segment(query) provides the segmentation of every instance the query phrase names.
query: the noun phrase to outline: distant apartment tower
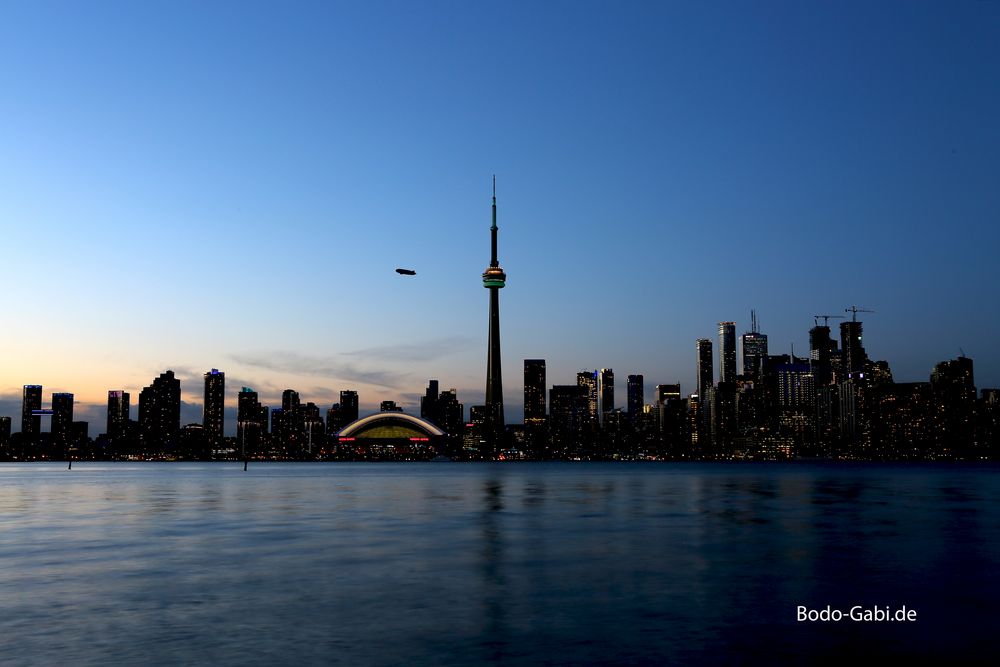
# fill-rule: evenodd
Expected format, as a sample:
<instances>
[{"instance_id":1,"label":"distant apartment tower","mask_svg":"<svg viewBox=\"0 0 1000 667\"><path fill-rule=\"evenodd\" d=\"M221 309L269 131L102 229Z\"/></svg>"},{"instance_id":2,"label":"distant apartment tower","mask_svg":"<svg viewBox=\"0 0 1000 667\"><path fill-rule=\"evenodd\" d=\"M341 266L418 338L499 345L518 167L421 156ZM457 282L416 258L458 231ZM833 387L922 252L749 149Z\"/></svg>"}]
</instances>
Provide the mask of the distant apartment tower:
<instances>
[{"instance_id":1,"label":"distant apartment tower","mask_svg":"<svg viewBox=\"0 0 1000 667\"><path fill-rule=\"evenodd\" d=\"M643 375L639 374L627 375L627 411L629 418L633 424L637 423L643 411L644 399L644 380Z\"/></svg>"},{"instance_id":2,"label":"distant apartment tower","mask_svg":"<svg viewBox=\"0 0 1000 667\"><path fill-rule=\"evenodd\" d=\"M35 410L40 410L42 402L42 391L43 387L40 385L23 385L21 429L22 437L25 444L32 444L37 443L41 429L41 420L40 416L31 414Z\"/></svg>"},{"instance_id":3,"label":"distant apartment tower","mask_svg":"<svg viewBox=\"0 0 1000 667\"><path fill-rule=\"evenodd\" d=\"M344 390L340 392L340 418L343 425L345 426L358 420L359 415L359 399L357 391L351 390Z\"/></svg>"},{"instance_id":4,"label":"distant apartment tower","mask_svg":"<svg viewBox=\"0 0 1000 667\"><path fill-rule=\"evenodd\" d=\"M152 384L146 387L140 392L138 414L140 431L143 447L149 450L159 450L176 439L180 430L180 382L170 369L153 380Z\"/></svg>"},{"instance_id":5,"label":"distant apartment tower","mask_svg":"<svg viewBox=\"0 0 1000 667\"><path fill-rule=\"evenodd\" d=\"M736 347L735 322L718 322L719 346L719 357L720 365L719 382L735 382L736 378Z\"/></svg>"},{"instance_id":6,"label":"distant apartment tower","mask_svg":"<svg viewBox=\"0 0 1000 667\"><path fill-rule=\"evenodd\" d=\"M842 370L845 376L849 377L856 373L863 372L867 358L862 339L862 321L845 321L840 324L842 365Z\"/></svg>"},{"instance_id":7,"label":"distant apartment tower","mask_svg":"<svg viewBox=\"0 0 1000 667\"><path fill-rule=\"evenodd\" d=\"M216 445L222 442L224 435L224 408L225 386L225 373L214 368L204 374L204 390L203 425L205 437L208 443Z\"/></svg>"},{"instance_id":8,"label":"distant apartment tower","mask_svg":"<svg viewBox=\"0 0 1000 667\"><path fill-rule=\"evenodd\" d=\"M832 358L836 346L831 337L831 331L828 325L817 325L809 330L810 352L810 365L817 388L825 387L831 384L833 380L833 369Z\"/></svg>"},{"instance_id":9,"label":"distant apartment tower","mask_svg":"<svg viewBox=\"0 0 1000 667\"><path fill-rule=\"evenodd\" d=\"M438 412L439 390L439 382L435 379L430 379L425 394L420 401L420 417L429 421L441 427L439 411Z\"/></svg>"},{"instance_id":10,"label":"distant apartment tower","mask_svg":"<svg viewBox=\"0 0 1000 667\"><path fill-rule=\"evenodd\" d=\"M545 421L546 417L546 363L544 359L524 359L524 424L539 424Z\"/></svg>"},{"instance_id":11,"label":"distant apartment tower","mask_svg":"<svg viewBox=\"0 0 1000 667\"><path fill-rule=\"evenodd\" d=\"M584 427L588 429L595 429L599 423L598 410L598 371L582 371L577 373L577 385L586 388L587 406L586 411L583 417Z\"/></svg>"},{"instance_id":12,"label":"distant apartment tower","mask_svg":"<svg viewBox=\"0 0 1000 667\"><path fill-rule=\"evenodd\" d=\"M599 409L601 422L603 425L604 419L604 415L613 411L615 406L614 393L614 374L613 369L608 368L600 369L599 378L599 384L600 404Z\"/></svg>"},{"instance_id":13,"label":"distant apartment tower","mask_svg":"<svg viewBox=\"0 0 1000 667\"><path fill-rule=\"evenodd\" d=\"M755 311L751 311L751 330L741 335L742 369L743 375L752 379L759 379L763 362L768 357L768 349L767 336L758 330L758 323Z\"/></svg>"},{"instance_id":14,"label":"distant apartment tower","mask_svg":"<svg viewBox=\"0 0 1000 667\"><path fill-rule=\"evenodd\" d=\"M550 391L549 412L549 422L553 445L557 451L567 451L574 450L579 446L584 427L589 411L589 401L588 388L584 385L554 385Z\"/></svg>"},{"instance_id":15,"label":"distant apartment tower","mask_svg":"<svg viewBox=\"0 0 1000 667\"><path fill-rule=\"evenodd\" d=\"M259 446L262 435L266 429L267 409L259 403L258 393L249 387L242 387L237 397L237 445L243 453L255 451Z\"/></svg>"},{"instance_id":16,"label":"distant apartment tower","mask_svg":"<svg viewBox=\"0 0 1000 667\"><path fill-rule=\"evenodd\" d=\"M712 340L705 338L701 338L696 341L696 361L697 395L703 399L702 405L709 389L713 384L713 357Z\"/></svg>"},{"instance_id":17,"label":"distant apartment tower","mask_svg":"<svg viewBox=\"0 0 1000 667\"><path fill-rule=\"evenodd\" d=\"M52 393L52 409L51 432L52 442L56 452L61 452L70 446L73 440L72 428L74 397L73 393Z\"/></svg>"},{"instance_id":18,"label":"distant apartment tower","mask_svg":"<svg viewBox=\"0 0 1000 667\"><path fill-rule=\"evenodd\" d=\"M107 414L106 433L110 441L115 441L124 437L129 419L130 407L130 394L123 390L108 390Z\"/></svg>"}]
</instances>

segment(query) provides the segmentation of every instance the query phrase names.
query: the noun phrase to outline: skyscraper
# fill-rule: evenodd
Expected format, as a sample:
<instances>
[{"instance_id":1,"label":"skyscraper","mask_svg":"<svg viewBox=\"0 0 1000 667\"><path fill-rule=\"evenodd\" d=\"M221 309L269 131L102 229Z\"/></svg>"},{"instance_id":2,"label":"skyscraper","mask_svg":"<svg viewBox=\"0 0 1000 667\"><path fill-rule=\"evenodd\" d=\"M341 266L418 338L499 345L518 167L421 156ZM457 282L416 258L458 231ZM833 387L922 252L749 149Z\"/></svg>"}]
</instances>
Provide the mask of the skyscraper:
<instances>
[{"instance_id":1,"label":"skyscraper","mask_svg":"<svg viewBox=\"0 0 1000 667\"><path fill-rule=\"evenodd\" d=\"M842 364L842 371L846 378L856 373L863 372L867 356L863 346L862 335L863 327L862 322L853 320L840 323Z\"/></svg>"},{"instance_id":2,"label":"skyscraper","mask_svg":"<svg viewBox=\"0 0 1000 667\"><path fill-rule=\"evenodd\" d=\"M718 324L720 369L719 382L735 382L736 378L736 351L735 322L721 322Z\"/></svg>"},{"instance_id":3,"label":"skyscraper","mask_svg":"<svg viewBox=\"0 0 1000 667\"><path fill-rule=\"evenodd\" d=\"M544 422L546 417L546 364L544 359L524 359L524 424L538 424Z\"/></svg>"},{"instance_id":4,"label":"skyscraper","mask_svg":"<svg viewBox=\"0 0 1000 667\"><path fill-rule=\"evenodd\" d=\"M832 368L832 354L834 346L831 336L831 331L829 325L821 325L817 324L809 331L810 349L810 364L817 388L828 386L833 381Z\"/></svg>"},{"instance_id":5,"label":"skyscraper","mask_svg":"<svg viewBox=\"0 0 1000 667\"><path fill-rule=\"evenodd\" d=\"M644 403L644 379L642 374L635 374L627 376L627 410L630 420L633 424L637 423L639 417L642 412Z\"/></svg>"},{"instance_id":6,"label":"skyscraper","mask_svg":"<svg viewBox=\"0 0 1000 667\"><path fill-rule=\"evenodd\" d=\"M261 422L262 417L266 418L266 414L259 402L258 393L249 387L242 387L237 398L237 446L243 454L257 451L260 445L262 435L265 430L264 426Z\"/></svg>"},{"instance_id":7,"label":"skyscraper","mask_svg":"<svg viewBox=\"0 0 1000 667\"><path fill-rule=\"evenodd\" d=\"M214 446L222 442L224 434L224 407L225 385L225 373L213 368L204 375L204 392L203 425L205 437L208 443Z\"/></svg>"},{"instance_id":8,"label":"skyscraper","mask_svg":"<svg viewBox=\"0 0 1000 667\"><path fill-rule=\"evenodd\" d=\"M122 390L110 390L108 393L106 433L111 442L119 441L123 438L126 432L126 427L129 419L130 405L130 397L129 393Z\"/></svg>"},{"instance_id":9,"label":"skyscraper","mask_svg":"<svg viewBox=\"0 0 1000 667\"><path fill-rule=\"evenodd\" d=\"M139 399L139 423L143 447L148 453L164 451L168 445L175 441L180 430L180 382L171 370L167 370L141 391Z\"/></svg>"},{"instance_id":10,"label":"skyscraper","mask_svg":"<svg viewBox=\"0 0 1000 667\"><path fill-rule=\"evenodd\" d=\"M23 385L21 430L23 441L25 445L37 443L41 429L41 420L40 416L32 414L32 411L41 409L42 397L42 385Z\"/></svg>"},{"instance_id":11,"label":"skyscraper","mask_svg":"<svg viewBox=\"0 0 1000 667\"><path fill-rule=\"evenodd\" d=\"M441 417L438 410L439 392L439 384L438 380L432 379L428 381L428 386L423 397L421 397L420 404L420 414L421 418L426 419L442 428Z\"/></svg>"},{"instance_id":12,"label":"skyscraper","mask_svg":"<svg viewBox=\"0 0 1000 667\"><path fill-rule=\"evenodd\" d=\"M697 361L697 395L702 398L702 405L704 405L708 390L713 384L713 359L712 340L705 338L701 338L696 341Z\"/></svg>"},{"instance_id":13,"label":"skyscraper","mask_svg":"<svg viewBox=\"0 0 1000 667\"><path fill-rule=\"evenodd\" d=\"M585 387L587 400L586 406L586 410L583 416L583 424L586 430L591 430L596 429L598 425L598 372L596 371L582 371L577 373L577 385Z\"/></svg>"},{"instance_id":14,"label":"skyscraper","mask_svg":"<svg viewBox=\"0 0 1000 667\"><path fill-rule=\"evenodd\" d=\"M74 395L70 393L52 393L52 417L51 424L52 444L57 455L61 455L72 443L72 430Z\"/></svg>"},{"instance_id":15,"label":"skyscraper","mask_svg":"<svg viewBox=\"0 0 1000 667\"><path fill-rule=\"evenodd\" d=\"M751 331L744 333L741 337L742 359L743 363L742 368L743 375L748 378L759 379L763 361L768 355L767 335L759 332L755 311L751 311Z\"/></svg>"},{"instance_id":16,"label":"skyscraper","mask_svg":"<svg viewBox=\"0 0 1000 667\"><path fill-rule=\"evenodd\" d=\"M599 411L601 423L603 424L604 419L604 415L614 410L614 374L613 369L608 368L600 369L599 380L600 406Z\"/></svg>"},{"instance_id":17,"label":"skyscraper","mask_svg":"<svg viewBox=\"0 0 1000 667\"><path fill-rule=\"evenodd\" d=\"M489 336L485 401L488 439L495 439L503 427L504 422L502 389L499 303L499 290L505 286L506 275L499 265L497 255L497 237L495 179L494 175L493 185L491 240L491 259L488 267L482 276L484 288L489 289Z\"/></svg>"},{"instance_id":18,"label":"skyscraper","mask_svg":"<svg viewBox=\"0 0 1000 667\"><path fill-rule=\"evenodd\" d=\"M340 393L340 411L341 427L345 426L358 420L359 416L359 399L357 391L351 390L342 390Z\"/></svg>"}]
</instances>

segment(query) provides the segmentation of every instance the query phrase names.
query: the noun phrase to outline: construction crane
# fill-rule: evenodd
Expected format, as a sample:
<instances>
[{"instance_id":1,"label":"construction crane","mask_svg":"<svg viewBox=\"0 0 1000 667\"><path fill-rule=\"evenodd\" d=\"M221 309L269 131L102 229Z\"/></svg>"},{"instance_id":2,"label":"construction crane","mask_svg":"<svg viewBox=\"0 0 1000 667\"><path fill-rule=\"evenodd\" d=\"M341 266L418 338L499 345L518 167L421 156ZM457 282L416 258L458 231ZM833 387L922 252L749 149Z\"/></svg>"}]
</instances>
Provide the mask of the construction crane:
<instances>
[{"instance_id":1,"label":"construction crane","mask_svg":"<svg viewBox=\"0 0 1000 667\"><path fill-rule=\"evenodd\" d=\"M815 326L819 326L818 321L819 317L824 319L824 326L828 327L828 323L829 319L844 319L846 316L834 315L814 315L814 320Z\"/></svg>"},{"instance_id":2,"label":"construction crane","mask_svg":"<svg viewBox=\"0 0 1000 667\"><path fill-rule=\"evenodd\" d=\"M850 307L845 309L845 312L852 312L852 321L856 322L856 316L857 312L872 313L876 312L873 310L862 308L853 305Z\"/></svg>"}]
</instances>

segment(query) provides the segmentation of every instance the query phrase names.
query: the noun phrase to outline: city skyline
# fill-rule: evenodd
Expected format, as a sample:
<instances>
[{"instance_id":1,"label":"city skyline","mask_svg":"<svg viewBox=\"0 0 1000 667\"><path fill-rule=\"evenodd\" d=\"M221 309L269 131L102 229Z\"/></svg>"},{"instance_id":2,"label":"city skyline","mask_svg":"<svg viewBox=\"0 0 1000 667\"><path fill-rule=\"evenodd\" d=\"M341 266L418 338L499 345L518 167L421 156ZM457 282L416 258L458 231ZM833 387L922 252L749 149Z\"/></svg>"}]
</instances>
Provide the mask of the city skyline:
<instances>
[{"instance_id":1,"label":"city skyline","mask_svg":"<svg viewBox=\"0 0 1000 667\"><path fill-rule=\"evenodd\" d=\"M185 422L201 422L201 376L213 367L227 373L226 406L232 411L240 386L253 387L270 406L287 387L320 404L336 403L340 389L357 388L366 407L387 399L415 407L428 377L455 388L466 405L482 404L485 328L479 280L490 175L497 173L502 187L505 270L503 370L508 418L519 414L522 359L545 359L549 384L571 383L578 371L605 368L644 376L648 385L680 383L686 395L694 386L693 340L717 340L717 322L736 321L736 337L751 329L749 311L755 308L772 354L808 349L813 315L862 305L877 312L865 318L865 348L872 359L889 359L896 381L923 381L937 362L964 354L975 359L978 386L1000 386L1000 353L995 348L997 287L990 271L1000 202L991 181L1000 147L999 47L991 37L998 9L985 3L961 7L775 6L774 17L742 6L590 8L568 21L558 6L450 7L311 7L285 14L260 6L234 16L218 8L152 4L141 7L10 7L0 43L6 61L25 64L2 73L8 160L0 168L0 218L8 255L0 270L6 292L0 375L1 414L18 415L23 384L77 397L76 417L104 409L108 389L126 390L134 402L151 377L171 368L184 385ZM404 62L378 48L389 44L414 58ZM413 278L395 275L398 265L418 270Z\"/></svg>"}]
</instances>

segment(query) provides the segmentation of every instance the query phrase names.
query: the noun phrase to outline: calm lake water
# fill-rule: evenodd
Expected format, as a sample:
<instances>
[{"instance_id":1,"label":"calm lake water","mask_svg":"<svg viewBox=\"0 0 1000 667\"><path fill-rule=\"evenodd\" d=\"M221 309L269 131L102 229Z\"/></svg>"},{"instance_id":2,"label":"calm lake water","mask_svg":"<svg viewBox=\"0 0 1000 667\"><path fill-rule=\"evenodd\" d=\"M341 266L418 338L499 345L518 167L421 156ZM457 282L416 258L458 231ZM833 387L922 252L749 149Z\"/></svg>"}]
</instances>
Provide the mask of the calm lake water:
<instances>
[{"instance_id":1,"label":"calm lake water","mask_svg":"<svg viewBox=\"0 0 1000 667\"><path fill-rule=\"evenodd\" d=\"M883 658L897 664L994 661L1000 656L1000 468L950 465L703 464L249 464L141 464L77 462L69 472L63 464L0 464L0 662L12 665L201 664L584 664L787 664ZM799 623L796 607L847 609L856 604L917 610L914 623Z\"/></svg>"}]
</instances>

